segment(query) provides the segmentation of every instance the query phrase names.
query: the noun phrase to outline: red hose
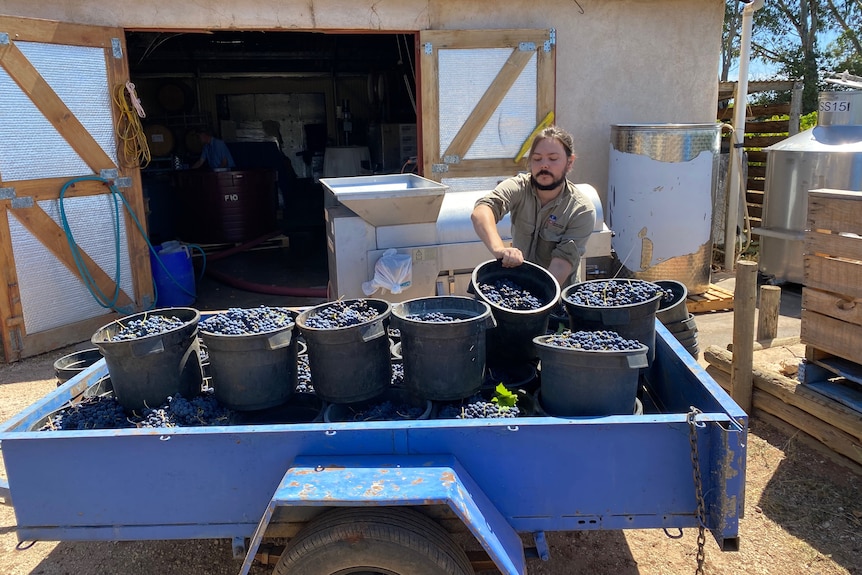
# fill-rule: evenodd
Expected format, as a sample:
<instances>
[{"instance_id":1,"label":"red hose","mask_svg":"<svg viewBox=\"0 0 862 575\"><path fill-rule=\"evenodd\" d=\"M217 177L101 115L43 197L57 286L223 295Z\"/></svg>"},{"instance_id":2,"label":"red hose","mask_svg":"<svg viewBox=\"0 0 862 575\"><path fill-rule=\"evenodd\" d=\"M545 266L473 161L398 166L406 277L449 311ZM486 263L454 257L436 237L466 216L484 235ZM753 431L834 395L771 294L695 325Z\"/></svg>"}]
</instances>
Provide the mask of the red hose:
<instances>
[{"instance_id":1,"label":"red hose","mask_svg":"<svg viewBox=\"0 0 862 575\"><path fill-rule=\"evenodd\" d=\"M216 261L250 249L282 234L278 231L274 231L244 243L207 256L206 257L207 261Z\"/></svg>"},{"instance_id":2,"label":"red hose","mask_svg":"<svg viewBox=\"0 0 862 575\"><path fill-rule=\"evenodd\" d=\"M274 286L245 281L231 276L222 272L217 271L207 268L206 274L223 283L232 287L246 291L271 295L277 295L295 297L322 298L326 299L328 296L328 292L327 288L309 288L278 286Z\"/></svg>"},{"instance_id":3,"label":"red hose","mask_svg":"<svg viewBox=\"0 0 862 575\"><path fill-rule=\"evenodd\" d=\"M207 265L206 274L227 285L246 291L271 295L279 295L293 297L321 298L328 299L328 288L306 288L266 285L242 280L212 269ZM250 249L282 233L275 231L228 249L206 256L207 261L216 261Z\"/></svg>"}]
</instances>

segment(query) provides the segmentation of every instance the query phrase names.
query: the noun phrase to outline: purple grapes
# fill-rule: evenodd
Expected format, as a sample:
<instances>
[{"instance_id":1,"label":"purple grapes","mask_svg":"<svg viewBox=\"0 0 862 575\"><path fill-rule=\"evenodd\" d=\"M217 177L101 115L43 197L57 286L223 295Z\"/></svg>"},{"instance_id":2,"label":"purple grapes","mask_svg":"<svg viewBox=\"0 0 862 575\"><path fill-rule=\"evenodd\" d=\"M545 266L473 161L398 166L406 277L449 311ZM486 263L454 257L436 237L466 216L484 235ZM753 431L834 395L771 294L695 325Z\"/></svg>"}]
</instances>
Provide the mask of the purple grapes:
<instances>
[{"instance_id":1,"label":"purple grapes","mask_svg":"<svg viewBox=\"0 0 862 575\"><path fill-rule=\"evenodd\" d=\"M368 305L367 301L359 299L349 303L340 300L316 310L306 318L305 323L307 327L319 329L336 329L361 324L379 317L378 310Z\"/></svg>"},{"instance_id":2,"label":"purple grapes","mask_svg":"<svg viewBox=\"0 0 862 575\"><path fill-rule=\"evenodd\" d=\"M159 335L183 326L186 323L174 316L156 315L152 315L139 319L131 320L123 324L121 319L117 323L122 327L109 340L113 342L131 340L155 335Z\"/></svg>"},{"instance_id":3,"label":"purple grapes","mask_svg":"<svg viewBox=\"0 0 862 575\"><path fill-rule=\"evenodd\" d=\"M230 308L226 311L207 318L199 323L199 327L204 332L223 335L245 335L271 332L293 327L294 323L293 318L289 310L282 308L274 308L263 306L255 308L244 309L238 308Z\"/></svg>"},{"instance_id":4,"label":"purple grapes","mask_svg":"<svg viewBox=\"0 0 862 575\"><path fill-rule=\"evenodd\" d=\"M587 282L576 284L567 295L567 300L574 304L595 307L608 307L628 305L642 303L653 299L660 294L665 298L665 290L653 283L642 280L630 279L613 279Z\"/></svg>"},{"instance_id":5,"label":"purple grapes","mask_svg":"<svg viewBox=\"0 0 862 575\"><path fill-rule=\"evenodd\" d=\"M547 336L543 341L549 345L564 348L577 349L585 351L613 351L638 350L645 346L638 341L624 338L616 332L607 330L593 331L576 331L564 330L558 334Z\"/></svg>"},{"instance_id":6,"label":"purple grapes","mask_svg":"<svg viewBox=\"0 0 862 575\"><path fill-rule=\"evenodd\" d=\"M501 307L513 310L538 310L547 302L543 302L529 291L508 279L504 278L491 283L479 283L478 288L485 298L490 302Z\"/></svg>"}]
</instances>

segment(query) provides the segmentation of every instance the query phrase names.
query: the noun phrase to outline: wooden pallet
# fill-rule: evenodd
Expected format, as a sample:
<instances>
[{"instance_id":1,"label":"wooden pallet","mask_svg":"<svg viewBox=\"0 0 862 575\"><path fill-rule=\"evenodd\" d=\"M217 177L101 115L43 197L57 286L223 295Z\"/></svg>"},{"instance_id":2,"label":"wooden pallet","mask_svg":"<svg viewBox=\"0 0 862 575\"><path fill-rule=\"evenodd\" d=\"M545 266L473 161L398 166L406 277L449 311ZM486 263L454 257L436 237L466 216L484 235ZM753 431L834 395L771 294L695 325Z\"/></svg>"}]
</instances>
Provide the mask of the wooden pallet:
<instances>
[{"instance_id":1,"label":"wooden pallet","mask_svg":"<svg viewBox=\"0 0 862 575\"><path fill-rule=\"evenodd\" d=\"M689 295L686 302L686 307L690 313L700 313L709 311L732 310L734 306L734 293L714 284L710 284L708 290L704 294Z\"/></svg>"}]
</instances>

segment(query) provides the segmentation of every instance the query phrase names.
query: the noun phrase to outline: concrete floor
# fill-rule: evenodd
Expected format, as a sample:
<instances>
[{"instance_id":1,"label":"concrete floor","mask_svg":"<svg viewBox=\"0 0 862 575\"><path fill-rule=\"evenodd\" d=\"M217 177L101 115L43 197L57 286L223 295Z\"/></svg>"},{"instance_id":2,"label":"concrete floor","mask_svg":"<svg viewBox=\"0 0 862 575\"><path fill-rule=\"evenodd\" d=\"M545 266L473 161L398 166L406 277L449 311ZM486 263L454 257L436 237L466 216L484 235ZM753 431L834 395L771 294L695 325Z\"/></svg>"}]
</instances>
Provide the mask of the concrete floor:
<instances>
[{"instance_id":1,"label":"concrete floor","mask_svg":"<svg viewBox=\"0 0 862 575\"><path fill-rule=\"evenodd\" d=\"M724 348L733 341L733 329L734 311L729 311L699 313L695 315L698 332L698 340L701 353L699 357L700 363L704 364L702 351L711 345L717 345ZM779 312L778 329L777 338L799 337L801 327L801 286L797 284L782 284L781 289L781 300ZM736 283L735 273L722 272L712 272L712 283L733 293ZM757 325L758 315L756 310L755 315L755 331ZM759 280L759 286L763 285L763 281Z\"/></svg>"}]
</instances>

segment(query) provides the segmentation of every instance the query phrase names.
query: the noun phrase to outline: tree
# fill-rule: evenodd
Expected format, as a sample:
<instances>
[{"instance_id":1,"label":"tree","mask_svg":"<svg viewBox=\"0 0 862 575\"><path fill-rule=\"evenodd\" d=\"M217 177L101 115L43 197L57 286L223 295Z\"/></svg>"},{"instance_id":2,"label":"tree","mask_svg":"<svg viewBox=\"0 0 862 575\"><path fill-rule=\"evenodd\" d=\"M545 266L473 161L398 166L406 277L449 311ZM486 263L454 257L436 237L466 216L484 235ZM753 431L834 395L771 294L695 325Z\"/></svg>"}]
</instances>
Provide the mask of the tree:
<instances>
[{"instance_id":1,"label":"tree","mask_svg":"<svg viewBox=\"0 0 862 575\"><path fill-rule=\"evenodd\" d=\"M846 70L855 75L862 75L862 0L767 0L762 8L754 12L751 59L774 66L776 78L803 79L803 114L817 109L818 93L827 87L823 80L836 73ZM720 80L725 81L739 56L739 42L743 4L738 0L727 0L722 40ZM769 101L779 101L788 98L789 94L776 94L765 98ZM827 44L825 38L832 39Z\"/></svg>"},{"instance_id":2,"label":"tree","mask_svg":"<svg viewBox=\"0 0 862 575\"><path fill-rule=\"evenodd\" d=\"M847 70L855 75L862 75L862 24L862 0L825 0L828 12L832 19L832 28L838 34L836 40L830 44L827 54L829 61L833 63L833 71L838 72Z\"/></svg>"},{"instance_id":3,"label":"tree","mask_svg":"<svg viewBox=\"0 0 862 575\"><path fill-rule=\"evenodd\" d=\"M752 40L753 57L776 64L780 74L788 78L801 78L804 82L802 101L803 114L817 109L820 86L820 64L822 57L818 47L818 35L825 31L825 25L821 17L823 12L821 5L824 0L771 0L754 14L754 30Z\"/></svg>"},{"instance_id":4,"label":"tree","mask_svg":"<svg viewBox=\"0 0 862 575\"><path fill-rule=\"evenodd\" d=\"M742 3L734 0L729 0L726 4L726 10L722 33L721 67L719 75L719 80L724 82L728 81L730 71L740 55L740 31L742 20Z\"/></svg>"}]
</instances>

